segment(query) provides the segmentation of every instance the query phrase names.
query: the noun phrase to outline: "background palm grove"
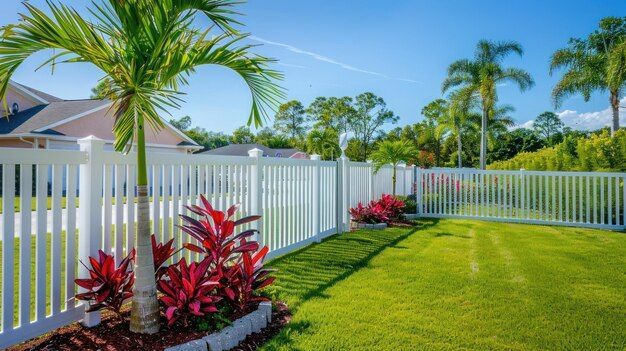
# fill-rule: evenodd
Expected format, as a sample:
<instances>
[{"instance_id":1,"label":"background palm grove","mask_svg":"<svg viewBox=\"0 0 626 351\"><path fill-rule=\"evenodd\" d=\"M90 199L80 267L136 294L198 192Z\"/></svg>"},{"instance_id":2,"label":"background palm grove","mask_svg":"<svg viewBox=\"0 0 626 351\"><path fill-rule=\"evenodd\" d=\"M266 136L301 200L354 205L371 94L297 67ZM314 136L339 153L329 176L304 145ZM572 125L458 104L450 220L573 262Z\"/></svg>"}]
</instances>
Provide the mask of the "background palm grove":
<instances>
[{"instance_id":1,"label":"background palm grove","mask_svg":"<svg viewBox=\"0 0 626 351\"><path fill-rule=\"evenodd\" d=\"M367 161L379 143L385 140L401 140L409 142L417 151L410 162L421 167L475 167L495 169L567 170L599 170L622 171L626 169L626 133L619 131L620 102L626 80L626 19L618 17L607 17L600 21L596 30L583 38L572 38L553 54L546 66L546 73L560 77L552 92L553 107L558 108L566 97L579 96L588 101L593 93L604 94L611 107L612 123L604 128L591 131L574 130L563 123L554 111L546 111L538 115L532 123L517 127L512 116L516 107L498 99L498 88L508 83L519 87L521 93L533 87L533 78L521 67L505 67L501 62L509 55L523 55L524 51L520 43L513 41L506 42L480 41L472 58L459 60L450 64L447 77L442 83L442 97L431 102L418 111L424 119L417 123L396 127L399 117L387 107L384 98L367 91L356 96L319 96L307 106L296 100L289 101L281 105L273 119L273 125L254 132L247 126L240 127L230 135L209 131L199 126L194 126L191 118L187 116L171 122L207 149L211 149L233 143L259 143L272 148L297 147L309 153L318 153L326 160L335 159L340 153L337 141L340 134L346 131L352 136L346 154L352 160ZM481 136L485 137L485 164L481 164Z\"/></svg>"}]
</instances>

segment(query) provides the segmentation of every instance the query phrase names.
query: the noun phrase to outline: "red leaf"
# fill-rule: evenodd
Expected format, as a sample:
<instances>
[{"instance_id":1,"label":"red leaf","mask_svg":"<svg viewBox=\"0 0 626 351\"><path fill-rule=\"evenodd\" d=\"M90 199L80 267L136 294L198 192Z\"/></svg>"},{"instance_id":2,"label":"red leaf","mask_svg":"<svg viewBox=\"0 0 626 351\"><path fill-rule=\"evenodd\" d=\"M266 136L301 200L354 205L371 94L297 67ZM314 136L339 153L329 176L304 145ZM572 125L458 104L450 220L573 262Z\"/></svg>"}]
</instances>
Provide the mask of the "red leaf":
<instances>
[{"instance_id":1,"label":"red leaf","mask_svg":"<svg viewBox=\"0 0 626 351\"><path fill-rule=\"evenodd\" d=\"M260 219L262 217L258 215L253 215L255 216L250 216L242 218L236 221L235 224L237 226L255 221Z\"/></svg>"},{"instance_id":2,"label":"red leaf","mask_svg":"<svg viewBox=\"0 0 626 351\"><path fill-rule=\"evenodd\" d=\"M202 253L206 252L201 248L194 244L189 243L185 243L184 245L183 243L183 247L193 252Z\"/></svg>"}]
</instances>

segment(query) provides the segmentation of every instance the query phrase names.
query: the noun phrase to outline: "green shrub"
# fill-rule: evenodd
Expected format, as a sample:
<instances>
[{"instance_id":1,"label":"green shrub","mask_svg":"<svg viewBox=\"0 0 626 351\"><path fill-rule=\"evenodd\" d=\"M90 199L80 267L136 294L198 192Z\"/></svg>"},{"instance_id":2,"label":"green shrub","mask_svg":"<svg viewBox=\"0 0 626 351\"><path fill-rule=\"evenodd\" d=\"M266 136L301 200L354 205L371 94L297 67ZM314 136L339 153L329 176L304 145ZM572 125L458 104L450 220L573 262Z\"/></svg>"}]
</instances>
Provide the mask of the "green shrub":
<instances>
[{"instance_id":1,"label":"green shrub","mask_svg":"<svg viewBox=\"0 0 626 351\"><path fill-rule=\"evenodd\" d=\"M518 170L522 168L529 170L548 171L614 171L619 172L626 171L626 130L622 129L617 132L615 137L611 137L608 130L603 130L586 137L567 136L564 141L552 147L541 149L535 152L523 152L508 160L495 162L489 165L487 169L498 170Z\"/></svg>"},{"instance_id":2,"label":"green shrub","mask_svg":"<svg viewBox=\"0 0 626 351\"><path fill-rule=\"evenodd\" d=\"M398 195L395 197L404 202L405 206L403 212L405 214L412 214L416 213L417 205L415 195L404 196L402 195Z\"/></svg>"}]
</instances>

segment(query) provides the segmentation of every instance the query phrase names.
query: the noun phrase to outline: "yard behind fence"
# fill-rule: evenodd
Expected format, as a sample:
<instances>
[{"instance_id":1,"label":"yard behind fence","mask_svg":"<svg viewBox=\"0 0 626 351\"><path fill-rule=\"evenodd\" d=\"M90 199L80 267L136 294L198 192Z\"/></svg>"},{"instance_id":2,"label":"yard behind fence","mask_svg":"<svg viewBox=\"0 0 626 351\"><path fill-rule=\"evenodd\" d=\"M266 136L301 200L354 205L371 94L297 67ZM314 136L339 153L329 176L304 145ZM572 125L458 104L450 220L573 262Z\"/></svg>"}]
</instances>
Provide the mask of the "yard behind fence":
<instances>
[{"instance_id":1,"label":"yard behind fence","mask_svg":"<svg viewBox=\"0 0 626 351\"><path fill-rule=\"evenodd\" d=\"M1 258L0 349L76 321L97 316L86 316L83 305L72 300L76 290L74 278L87 275L85 269L78 262L96 254L98 249L114 253L118 263L130 250L134 242L136 225L135 190L136 156L104 151L102 140L88 138L80 141L82 151L3 149L0 159L2 173ZM177 248L189 239L176 226L180 221L179 214L191 215L183 205L198 204L201 193L217 208L223 210L235 204L241 204L239 216L262 214L262 220L254 224L261 232L258 240L270 248L270 258L286 253L330 235L346 231L350 224L348 209L360 202L366 203L392 191L392 167L388 166L375 173L372 163L352 162L346 159L331 161L264 158L258 150L250 150L250 157L167 154L148 154L151 212L154 233L162 242L174 238ZM416 196L418 215L429 217L462 217L521 222L584 226L612 229L624 229L625 173L528 172L460 170L454 169L421 170L411 166L398 166L396 194Z\"/></svg>"}]
</instances>

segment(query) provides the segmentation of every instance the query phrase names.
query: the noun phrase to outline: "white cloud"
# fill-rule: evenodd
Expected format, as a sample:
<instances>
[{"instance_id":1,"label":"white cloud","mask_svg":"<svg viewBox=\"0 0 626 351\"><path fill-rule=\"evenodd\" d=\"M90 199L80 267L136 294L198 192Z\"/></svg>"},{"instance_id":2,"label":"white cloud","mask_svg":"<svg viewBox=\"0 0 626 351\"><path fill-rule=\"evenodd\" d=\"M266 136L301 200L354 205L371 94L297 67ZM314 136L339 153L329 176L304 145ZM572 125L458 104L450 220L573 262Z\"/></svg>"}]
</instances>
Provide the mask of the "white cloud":
<instances>
[{"instance_id":1,"label":"white cloud","mask_svg":"<svg viewBox=\"0 0 626 351\"><path fill-rule=\"evenodd\" d=\"M563 122L566 127L569 127L575 130L585 130L590 131L595 130L612 125L612 111L610 107L603 110L592 112L585 112L581 113L574 110L566 110L568 109L556 113ZM510 128L512 130L520 128L525 128L532 129L535 120L530 120L528 121ZM620 126L626 126L626 111L622 108L620 111ZM620 105L622 106L626 105L626 97L621 100Z\"/></svg>"},{"instance_id":2,"label":"white cloud","mask_svg":"<svg viewBox=\"0 0 626 351\"><path fill-rule=\"evenodd\" d=\"M522 128L531 129L532 129L534 124L534 120L530 120L521 124L517 124L511 127L509 127L509 131L511 131Z\"/></svg>"},{"instance_id":3,"label":"white cloud","mask_svg":"<svg viewBox=\"0 0 626 351\"><path fill-rule=\"evenodd\" d=\"M600 111L579 113L578 111L570 110L565 110L557 113L566 126L576 130L595 130L612 125L612 111L610 107ZM620 126L626 125L626 112L624 109L620 109ZM623 106L626 102L626 98L623 98L619 104Z\"/></svg>"},{"instance_id":4,"label":"white cloud","mask_svg":"<svg viewBox=\"0 0 626 351\"><path fill-rule=\"evenodd\" d=\"M359 68L340 62L336 60L323 55L308 51L286 44L268 40L258 37L254 36L250 36L249 39L266 44L281 47L295 53L309 56L317 60L338 66L344 69L356 72L375 76L386 79L393 80L408 82L413 83L421 83L415 80L406 78L392 77L385 74L373 71L363 69Z\"/></svg>"}]
</instances>

